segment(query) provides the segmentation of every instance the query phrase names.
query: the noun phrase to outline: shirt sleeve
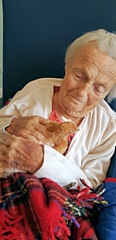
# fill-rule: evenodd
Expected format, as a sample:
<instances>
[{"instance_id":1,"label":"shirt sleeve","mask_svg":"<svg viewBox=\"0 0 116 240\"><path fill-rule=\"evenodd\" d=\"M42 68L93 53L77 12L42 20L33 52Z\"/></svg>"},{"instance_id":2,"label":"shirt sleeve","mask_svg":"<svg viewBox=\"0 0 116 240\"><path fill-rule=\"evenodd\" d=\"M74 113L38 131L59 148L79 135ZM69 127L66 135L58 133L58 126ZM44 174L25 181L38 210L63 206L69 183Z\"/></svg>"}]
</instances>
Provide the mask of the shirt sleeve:
<instances>
[{"instance_id":1,"label":"shirt sleeve","mask_svg":"<svg viewBox=\"0 0 116 240\"><path fill-rule=\"evenodd\" d=\"M35 174L36 177L42 178L46 177L58 183L59 185L64 186L71 183L71 182L75 182L75 186L73 187L79 186L82 188L84 187L80 180L80 178L85 180L88 185L92 187L91 183L84 172L75 164L67 158L49 146L45 145L44 148L45 153L44 154L44 162L41 168Z\"/></svg>"},{"instance_id":2,"label":"shirt sleeve","mask_svg":"<svg viewBox=\"0 0 116 240\"><path fill-rule=\"evenodd\" d=\"M112 120L109 124L106 129L102 134L101 132L101 137L99 140L98 144L90 151L89 152L82 161L82 169L86 176L89 180L94 188L98 186L99 184L105 180L110 163L112 157L115 150L116 142L116 121L114 120Z\"/></svg>"},{"instance_id":3,"label":"shirt sleeve","mask_svg":"<svg viewBox=\"0 0 116 240\"><path fill-rule=\"evenodd\" d=\"M90 187L95 188L105 180L111 157L113 155L115 147L116 141L115 121L111 121L106 129L104 126L104 131L100 133L99 141L94 146L92 150L92 148L88 149L88 152L84 157L83 152L83 148L80 149L78 146L78 154L74 156L75 160L76 161L72 161L73 157L68 158L62 155L50 147L49 146L45 146L44 151L45 149L45 157L44 162L40 170L39 170L34 174L37 176L41 178L43 177L47 177L55 181L62 186L66 185L73 181L73 182L77 182L76 183L75 187L79 185L82 189L84 187L81 183L80 178L85 180L85 181ZM79 152L80 150L81 162L80 167L78 164L78 160ZM90 140L90 139L87 139L87 144ZM91 141L93 143L93 139L92 138ZM88 144L88 145L92 145L92 144ZM82 142L81 139L80 142Z\"/></svg>"}]
</instances>

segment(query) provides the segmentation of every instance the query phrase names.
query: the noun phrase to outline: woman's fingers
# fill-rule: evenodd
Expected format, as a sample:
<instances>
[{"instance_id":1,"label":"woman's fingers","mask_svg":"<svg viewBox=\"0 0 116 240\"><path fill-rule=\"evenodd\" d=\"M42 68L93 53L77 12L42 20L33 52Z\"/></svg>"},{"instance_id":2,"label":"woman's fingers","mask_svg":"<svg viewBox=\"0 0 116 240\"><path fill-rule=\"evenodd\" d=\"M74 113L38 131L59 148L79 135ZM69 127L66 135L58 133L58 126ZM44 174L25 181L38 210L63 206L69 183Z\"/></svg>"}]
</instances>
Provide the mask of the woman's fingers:
<instances>
[{"instance_id":1,"label":"woman's fingers","mask_svg":"<svg viewBox=\"0 0 116 240\"><path fill-rule=\"evenodd\" d=\"M1 145L0 143L0 152L1 156L4 155L8 154L7 153L7 146L5 145Z\"/></svg>"},{"instance_id":2,"label":"woman's fingers","mask_svg":"<svg viewBox=\"0 0 116 240\"><path fill-rule=\"evenodd\" d=\"M12 136L12 139L7 139L5 144L7 145L1 147L1 153L6 155L6 158L4 158L7 162L11 168L18 169L33 173L34 172L40 168L43 162L44 149L42 145L43 144L38 144L39 141L37 142L27 139L21 138L23 137ZM3 157L0 158L3 159Z\"/></svg>"},{"instance_id":3,"label":"woman's fingers","mask_svg":"<svg viewBox=\"0 0 116 240\"><path fill-rule=\"evenodd\" d=\"M7 155L6 154L2 154L0 151L0 163L4 163L2 162L7 161Z\"/></svg>"},{"instance_id":4,"label":"woman's fingers","mask_svg":"<svg viewBox=\"0 0 116 240\"><path fill-rule=\"evenodd\" d=\"M9 168L8 164L6 160L7 159L5 155L1 154L1 151L0 154L0 174L5 172L7 167L7 170Z\"/></svg>"},{"instance_id":5,"label":"woman's fingers","mask_svg":"<svg viewBox=\"0 0 116 240\"><path fill-rule=\"evenodd\" d=\"M52 143L48 142L46 130L46 124L51 121L44 118L37 116L31 116L29 117L25 117L13 118L9 127L7 127L6 131L10 133L12 135L19 136L25 138L25 139L38 140L46 144L52 145L50 144Z\"/></svg>"}]
</instances>

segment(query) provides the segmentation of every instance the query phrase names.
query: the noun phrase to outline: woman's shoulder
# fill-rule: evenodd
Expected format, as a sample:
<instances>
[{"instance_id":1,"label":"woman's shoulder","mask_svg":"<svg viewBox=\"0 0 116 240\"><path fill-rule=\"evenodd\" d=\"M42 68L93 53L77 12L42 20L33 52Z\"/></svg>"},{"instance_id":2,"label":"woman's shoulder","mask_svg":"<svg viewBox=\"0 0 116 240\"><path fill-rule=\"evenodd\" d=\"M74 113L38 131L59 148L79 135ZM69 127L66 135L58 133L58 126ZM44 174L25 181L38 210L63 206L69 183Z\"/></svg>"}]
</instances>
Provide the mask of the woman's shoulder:
<instances>
[{"instance_id":1,"label":"woman's shoulder","mask_svg":"<svg viewBox=\"0 0 116 240\"><path fill-rule=\"evenodd\" d=\"M93 142L93 138L90 136L94 136L95 141L96 141L99 143L109 136L114 136L113 139L115 139L116 127L116 112L111 109L111 108L106 101L102 100L104 101L100 102L86 118L85 124L83 127L84 130L83 131L86 129L86 130L88 133L88 139L92 139ZM85 125L85 129L84 128Z\"/></svg>"},{"instance_id":2,"label":"woman's shoulder","mask_svg":"<svg viewBox=\"0 0 116 240\"><path fill-rule=\"evenodd\" d=\"M100 102L87 117L85 123L86 121L87 126L93 130L91 131L95 131L94 133L94 135L96 131L97 135L99 132L100 134L106 131L106 129L108 130L113 129L114 132L116 128L116 112L112 110L108 103L104 100Z\"/></svg>"},{"instance_id":3,"label":"woman's shoulder","mask_svg":"<svg viewBox=\"0 0 116 240\"><path fill-rule=\"evenodd\" d=\"M39 78L35 80L33 80L31 81L26 84L22 90L27 90L27 89L31 91L35 89L44 88L45 88L56 85L56 86L60 86L62 79L60 78Z\"/></svg>"},{"instance_id":4,"label":"woman's shoulder","mask_svg":"<svg viewBox=\"0 0 116 240\"><path fill-rule=\"evenodd\" d=\"M102 118L103 116L113 120L113 119L116 120L116 113L105 100L102 100L98 105L95 110L98 114L100 117L100 114Z\"/></svg>"},{"instance_id":5,"label":"woman's shoulder","mask_svg":"<svg viewBox=\"0 0 116 240\"><path fill-rule=\"evenodd\" d=\"M20 101L20 100L22 101L26 101L28 98L28 101L31 95L31 97L33 96L37 96L39 94L42 96L48 93L50 89L52 89L54 85L58 86L62 85L61 84L62 79L58 78L38 78L40 79L33 80L29 82L21 89L15 94L12 100L16 102L17 100Z\"/></svg>"}]
</instances>

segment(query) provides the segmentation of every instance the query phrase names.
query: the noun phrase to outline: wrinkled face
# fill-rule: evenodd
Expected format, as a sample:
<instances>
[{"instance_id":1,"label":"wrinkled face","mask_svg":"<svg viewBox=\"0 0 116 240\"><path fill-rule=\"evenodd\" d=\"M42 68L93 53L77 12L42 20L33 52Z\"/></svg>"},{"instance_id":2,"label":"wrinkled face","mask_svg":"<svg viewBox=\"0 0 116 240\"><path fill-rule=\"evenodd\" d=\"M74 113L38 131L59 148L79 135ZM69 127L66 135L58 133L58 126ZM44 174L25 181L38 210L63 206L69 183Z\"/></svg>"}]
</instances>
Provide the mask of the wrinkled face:
<instances>
[{"instance_id":1,"label":"wrinkled face","mask_svg":"<svg viewBox=\"0 0 116 240\"><path fill-rule=\"evenodd\" d=\"M79 118L86 116L102 99L104 99L110 90L116 83L116 61L107 55L99 51L95 42L89 43L79 48L79 49L75 55L66 66L64 79L63 79L59 95L59 103L60 107L64 112L66 114L70 117L74 117Z\"/></svg>"}]
</instances>

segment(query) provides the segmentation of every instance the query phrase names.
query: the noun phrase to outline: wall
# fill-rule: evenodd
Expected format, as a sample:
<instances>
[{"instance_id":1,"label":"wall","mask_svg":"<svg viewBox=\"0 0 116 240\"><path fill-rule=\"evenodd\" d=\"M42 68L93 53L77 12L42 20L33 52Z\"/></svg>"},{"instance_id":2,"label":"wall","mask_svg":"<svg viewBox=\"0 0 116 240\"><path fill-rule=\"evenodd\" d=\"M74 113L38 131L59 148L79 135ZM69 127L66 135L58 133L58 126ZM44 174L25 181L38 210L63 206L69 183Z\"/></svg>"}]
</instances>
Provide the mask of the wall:
<instances>
[{"instance_id":1,"label":"wall","mask_svg":"<svg viewBox=\"0 0 116 240\"><path fill-rule=\"evenodd\" d=\"M27 82L40 77L62 77L64 74L64 57L67 46L75 39L84 33L91 30L102 28L112 31L116 31L116 1L114 0L58 0L3 0L4 18L4 24L3 29L4 35L3 48L4 46L3 67L3 93L4 103L23 87Z\"/></svg>"},{"instance_id":2,"label":"wall","mask_svg":"<svg viewBox=\"0 0 116 240\"><path fill-rule=\"evenodd\" d=\"M3 58L3 51L2 53L3 49L3 46L2 48L3 44L3 23L2 8L2 0L0 0L0 98L2 98L2 67L3 69L2 65L3 66L2 62Z\"/></svg>"}]
</instances>

